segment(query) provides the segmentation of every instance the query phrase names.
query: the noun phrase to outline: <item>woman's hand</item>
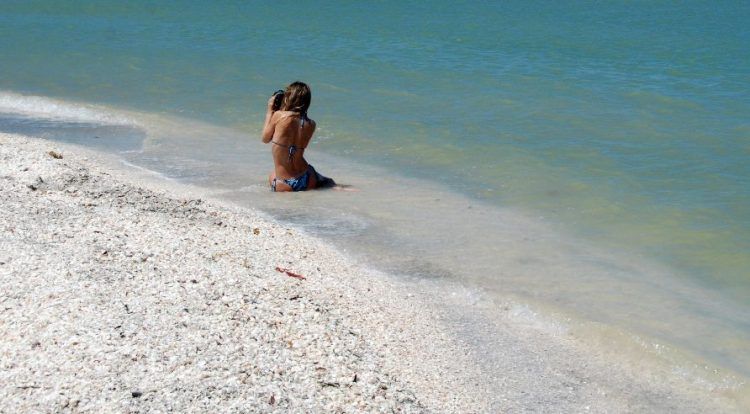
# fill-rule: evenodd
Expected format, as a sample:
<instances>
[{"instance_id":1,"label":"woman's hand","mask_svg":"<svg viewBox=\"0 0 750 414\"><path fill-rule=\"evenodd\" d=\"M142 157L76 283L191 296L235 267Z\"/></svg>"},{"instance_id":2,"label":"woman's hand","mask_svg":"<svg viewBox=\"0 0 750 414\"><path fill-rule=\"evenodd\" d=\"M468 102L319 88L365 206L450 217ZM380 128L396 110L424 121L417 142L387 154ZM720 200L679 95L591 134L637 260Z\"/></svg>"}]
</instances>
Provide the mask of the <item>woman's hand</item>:
<instances>
[{"instance_id":1,"label":"woman's hand","mask_svg":"<svg viewBox=\"0 0 750 414\"><path fill-rule=\"evenodd\" d=\"M275 95L272 95L269 99L267 105L267 111L272 112L274 112L273 108L275 99Z\"/></svg>"}]
</instances>

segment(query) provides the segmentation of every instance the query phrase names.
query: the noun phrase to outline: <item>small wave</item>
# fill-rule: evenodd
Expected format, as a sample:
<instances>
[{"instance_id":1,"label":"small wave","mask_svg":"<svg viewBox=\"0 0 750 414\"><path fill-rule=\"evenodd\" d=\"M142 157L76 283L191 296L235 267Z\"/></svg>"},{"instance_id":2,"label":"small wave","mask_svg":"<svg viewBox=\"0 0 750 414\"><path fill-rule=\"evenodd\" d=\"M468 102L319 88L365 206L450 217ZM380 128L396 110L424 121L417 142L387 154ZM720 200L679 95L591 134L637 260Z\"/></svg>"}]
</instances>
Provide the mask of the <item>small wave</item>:
<instances>
[{"instance_id":1,"label":"small wave","mask_svg":"<svg viewBox=\"0 0 750 414\"><path fill-rule=\"evenodd\" d=\"M94 123L105 125L138 125L135 121L128 117L121 114L117 114L104 108L46 97L20 94L6 91L0 91L0 113L4 113L33 118L40 118L61 121L68 121Z\"/></svg>"},{"instance_id":2,"label":"small wave","mask_svg":"<svg viewBox=\"0 0 750 414\"><path fill-rule=\"evenodd\" d=\"M159 172L155 170L144 167L130 162L123 159L118 160L125 166L133 169L138 170L163 180L171 182L178 182L177 180Z\"/></svg>"}]
</instances>

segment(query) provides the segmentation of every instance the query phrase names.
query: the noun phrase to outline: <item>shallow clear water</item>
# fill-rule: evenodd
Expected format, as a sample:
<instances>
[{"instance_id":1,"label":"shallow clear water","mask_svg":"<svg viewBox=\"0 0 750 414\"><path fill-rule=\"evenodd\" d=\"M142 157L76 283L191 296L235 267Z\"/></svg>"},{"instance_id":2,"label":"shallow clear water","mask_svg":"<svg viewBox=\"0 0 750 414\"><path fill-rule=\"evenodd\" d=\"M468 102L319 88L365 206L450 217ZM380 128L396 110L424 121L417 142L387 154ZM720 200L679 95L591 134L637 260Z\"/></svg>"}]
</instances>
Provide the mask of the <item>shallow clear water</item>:
<instances>
[{"instance_id":1,"label":"shallow clear water","mask_svg":"<svg viewBox=\"0 0 750 414\"><path fill-rule=\"evenodd\" d=\"M750 375L748 309L750 302L750 36L750 4L743 2L509 2L484 4L453 2L356 4L203 2L155 5L145 2L99 2L5 1L0 5L0 114L1 131L24 131L96 146L103 135L129 161L176 178L222 189L226 197L266 209L286 220L333 239L387 269L426 276L458 278L495 294L511 294L673 344L722 366ZM296 78L312 84L314 98L310 114L320 124L311 159L321 171L363 189L359 195L331 193L296 197L282 210L261 184L270 160L257 142L267 94ZM66 103L71 100L109 105L101 112ZM55 97L61 100L35 100L18 94Z\"/></svg>"}]
</instances>

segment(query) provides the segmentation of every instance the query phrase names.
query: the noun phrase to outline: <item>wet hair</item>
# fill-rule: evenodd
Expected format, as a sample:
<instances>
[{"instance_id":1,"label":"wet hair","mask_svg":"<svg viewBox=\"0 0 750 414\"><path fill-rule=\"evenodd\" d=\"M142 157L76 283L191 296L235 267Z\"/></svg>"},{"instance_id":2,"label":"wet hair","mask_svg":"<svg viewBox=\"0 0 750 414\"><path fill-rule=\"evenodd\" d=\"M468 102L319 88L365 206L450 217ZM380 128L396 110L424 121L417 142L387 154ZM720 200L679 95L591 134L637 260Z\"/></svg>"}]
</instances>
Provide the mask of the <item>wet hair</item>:
<instances>
[{"instance_id":1,"label":"wet hair","mask_svg":"<svg viewBox=\"0 0 750 414\"><path fill-rule=\"evenodd\" d=\"M311 92L308 85L300 81L296 81L287 86L285 91L283 101L281 105L281 110L297 112L306 118L307 116L307 111L311 102Z\"/></svg>"}]
</instances>

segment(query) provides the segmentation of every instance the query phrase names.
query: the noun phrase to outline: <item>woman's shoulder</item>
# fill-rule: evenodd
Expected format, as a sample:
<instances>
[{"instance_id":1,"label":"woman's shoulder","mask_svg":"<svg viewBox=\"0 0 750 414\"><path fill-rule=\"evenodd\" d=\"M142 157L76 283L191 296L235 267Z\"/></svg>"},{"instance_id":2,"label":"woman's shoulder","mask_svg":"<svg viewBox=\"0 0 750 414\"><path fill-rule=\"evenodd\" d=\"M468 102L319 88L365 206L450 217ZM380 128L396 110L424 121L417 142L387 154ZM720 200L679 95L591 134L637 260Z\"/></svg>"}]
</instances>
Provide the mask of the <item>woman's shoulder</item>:
<instances>
[{"instance_id":1,"label":"woman's shoulder","mask_svg":"<svg viewBox=\"0 0 750 414\"><path fill-rule=\"evenodd\" d=\"M277 110L279 111L275 111L274 114L277 114L281 116L285 115L287 116L296 115L300 114L298 112L286 110Z\"/></svg>"},{"instance_id":2,"label":"woman's shoulder","mask_svg":"<svg viewBox=\"0 0 750 414\"><path fill-rule=\"evenodd\" d=\"M291 117L295 115L297 115L297 113L292 111L286 111L278 110L280 111L275 111L272 116L272 119L276 119L278 120Z\"/></svg>"},{"instance_id":3,"label":"woman's shoulder","mask_svg":"<svg viewBox=\"0 0 750 414\"><path fill-rule=\"evenodd\" d=\"M277 124L282 123L289 123L294 120L299 119L300 113L293 111L275 111L272 117L272 122ZM314 127L316 126L316 122L312 119L305 117L305 121Z\"/></svg>"},{"instance_id":4,"label":"woman's shoulder","mask_svg":"<svg viewBox=\"0 0 750 414\"><path fill-rule=\"evenodd\" d=\"M272 122L277 125L282 125L290 123L295 117L296 113L291 111L275 111L272 117Z\"/></svg>"}]
</instances>

